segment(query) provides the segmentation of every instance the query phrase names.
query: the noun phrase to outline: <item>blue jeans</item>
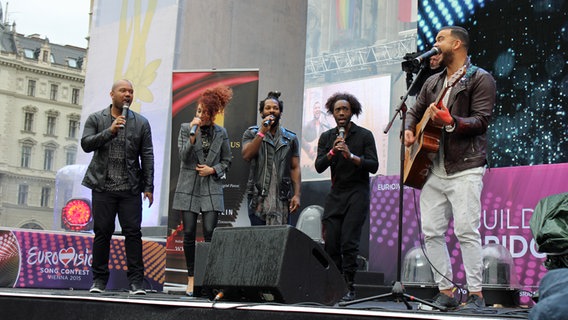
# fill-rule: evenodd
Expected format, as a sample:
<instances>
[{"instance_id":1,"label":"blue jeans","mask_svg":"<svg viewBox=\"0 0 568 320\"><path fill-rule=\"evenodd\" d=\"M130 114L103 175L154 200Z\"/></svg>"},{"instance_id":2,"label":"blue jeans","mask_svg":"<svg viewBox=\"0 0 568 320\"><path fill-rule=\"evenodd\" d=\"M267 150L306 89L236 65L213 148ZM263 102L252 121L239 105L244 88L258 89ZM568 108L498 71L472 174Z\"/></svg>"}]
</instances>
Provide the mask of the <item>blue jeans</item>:
<instances>
[{"instance_id":1,"label":"blue jeans","mask_svg":"<svg viewBox=\"0 0 568 320\"><path fill-rule=\"evenodd\" d=\"M251 226L267 225L266 224L266 222L256 215L256 208L251 207L252 196L248 194L247 199L247 208Z\"/></svg>"},{"instance_id":2,"label":"blue jeans","mask_svg":"<svg viewBox=\"0 0 568 320\"><path fill-rule=\"evenodd\" d=\"M539 301L531 310L529 314L529 319L540 320L545 319L549 320L564 319L568 313L568 305L566 302L566 298L568 295L568 268L561 268L548 271L541 281L539 288Z\"/></svg>"}]
</instances>

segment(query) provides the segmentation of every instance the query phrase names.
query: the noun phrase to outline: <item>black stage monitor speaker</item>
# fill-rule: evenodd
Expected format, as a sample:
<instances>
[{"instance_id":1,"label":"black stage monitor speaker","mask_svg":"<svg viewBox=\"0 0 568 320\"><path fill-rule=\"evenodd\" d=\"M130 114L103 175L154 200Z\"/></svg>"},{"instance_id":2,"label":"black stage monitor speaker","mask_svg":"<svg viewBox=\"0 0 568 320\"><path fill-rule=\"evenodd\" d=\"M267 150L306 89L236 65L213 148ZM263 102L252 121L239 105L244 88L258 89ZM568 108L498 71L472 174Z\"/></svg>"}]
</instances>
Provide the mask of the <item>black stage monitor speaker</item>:
<instances>
[{"instance_id":1,"label":"black stage monitor speaker","mask_svg":"<svg viewBox=\"0 0 568 320\"><path fill-rule=\"evenodd\" d=\"M315 242L304 233L289 225L277 226L233 227L215 229L210 248L202 287L213 294L223 292L223 300L236 301L269 302L289 303L312 302L329 305L336 303L346 291L345 283L338 269L319 244Z\"/></svg>"},{"instance_id":2,"label":"black stage monitor speaker","mask_svg":"<svg viewBox=\"0 0 568 320\"><path fill-rule=\"evenodd\" d=\"M194 287L193 296L198 297L207 296L211 295L208 293L203 291L202 285L205 274L205 270L211 243L209 242L196 242L195 266L194 275Z\"/></svg>"}]
</instances>

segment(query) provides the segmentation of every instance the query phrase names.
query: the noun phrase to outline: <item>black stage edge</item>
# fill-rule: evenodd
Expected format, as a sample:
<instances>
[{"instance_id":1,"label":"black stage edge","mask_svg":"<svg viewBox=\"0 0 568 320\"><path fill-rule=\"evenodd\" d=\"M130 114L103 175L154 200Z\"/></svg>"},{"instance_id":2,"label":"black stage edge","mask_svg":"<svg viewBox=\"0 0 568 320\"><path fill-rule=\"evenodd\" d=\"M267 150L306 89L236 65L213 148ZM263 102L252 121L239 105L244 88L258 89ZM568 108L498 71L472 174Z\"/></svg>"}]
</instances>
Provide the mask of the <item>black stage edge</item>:
<instances>
[{"instance_id":1,"label":"black stage edge","mask_svg":"<svg viewBox=\"0 0 568 320\"><path fill-rule=\"evenodd\" d=\"M238 303L223 300L213 303L206 299L188 298L181 295L162 293L149 293L145 296L133 296L125 292L107 292L103 294L91 294L84 290L61 290L6 288L0 288L0 313L3 319L20 320L18 319L67 320L71 319L96 320L110 319L133 320L175 320L185 319L198 320L254 320L267 319L280 320L367 319L498 319L527 319L529 310L520 308L487 308L473 313L464 311L448 312L418 310L418 304L411 301L414 310L407 311L403 302L384 301L371 301L344 307L335 306L331 307L305 303L295 305Z\"/></svg>"},{"instance_id":2,"label":"black stage edge","mask_svg":"<svg viewBox=\"0 0 568 320\"><path fill-rule=\"evenodd\" d=\"M497 305L505 307L514 308L519 307L520 303L520 290L511 288L499 288L483 287L483 293L485 301L487 305ZM439 292L437 286L433 285L403 284L406 293L412 296L422 299L427 299L432 298ZM358 298L362 298L385 294L392 291L392 286L361 284L356 283L355 286ZM467 297L464 293L463 300L467 299Z\"/></svg>"}]
</instances>

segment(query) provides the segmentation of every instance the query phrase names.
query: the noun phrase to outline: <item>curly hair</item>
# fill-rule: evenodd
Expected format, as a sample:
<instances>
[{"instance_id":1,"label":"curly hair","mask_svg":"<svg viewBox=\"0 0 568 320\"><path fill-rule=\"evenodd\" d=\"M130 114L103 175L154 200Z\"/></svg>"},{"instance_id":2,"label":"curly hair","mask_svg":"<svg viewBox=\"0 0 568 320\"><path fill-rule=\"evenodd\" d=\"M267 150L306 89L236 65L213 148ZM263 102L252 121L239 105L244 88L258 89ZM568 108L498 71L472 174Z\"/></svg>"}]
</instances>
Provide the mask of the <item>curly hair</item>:
<instances>
[{"instance_id":1,"label":"curly hair","mask_svg":"<svg viewBox=\"0 0 568 320\"><path fill-rule=\"evenodd\" d=\"M329 114L333 115L333 109L336 102L340 100L344 100L348 102L350 106L352 114L356 115L358 117L362 112L362 108L361 104L355 96L351 94L347 93L343 93L337 92L332 95L332 96L328 98L327 102L325 104L326 109Z\"/></svg>"},{"instance_id":2,"label":"curly hair","mask_svg":"<svg viewBox=\"0 0 568 320\"><path fill-rule=\"evenodd\" d=\"M267 95L267 96L264 100L260 101L259 106L259 113L262 113L264 109L265 101L268 100L273 100L277 101L279 105L279 109L282 114L283 110L283 100L282 102L279 98L281 94L281 92L277 91L270 91Z\"/></svg>"},{"instance_id":3,"label":"curly hair","mask_svg":"<svg viewBox=\"0 0 568 320\"><path fill-rule=\"evenodd\" d=\"M198 104L201 104L202 108L206 110L211 116L211 121L213 122L217 114L222 113L227 105L233 97L233 93L232 89L224 85L219 85L212 88L207 88L202 94L198 101Z\"/></svg>"}]
</instances>

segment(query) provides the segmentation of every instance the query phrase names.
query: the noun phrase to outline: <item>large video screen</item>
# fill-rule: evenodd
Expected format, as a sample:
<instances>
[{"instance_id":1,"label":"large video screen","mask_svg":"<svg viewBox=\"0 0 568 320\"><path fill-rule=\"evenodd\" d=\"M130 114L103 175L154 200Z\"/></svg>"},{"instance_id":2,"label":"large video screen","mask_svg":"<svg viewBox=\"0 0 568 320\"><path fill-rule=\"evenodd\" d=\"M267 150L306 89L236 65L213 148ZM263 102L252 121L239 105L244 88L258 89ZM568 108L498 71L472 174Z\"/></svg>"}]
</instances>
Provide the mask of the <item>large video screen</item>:
<instances>
[{"instance_id":1,"label":"large video screen","mask_svg":"<svg viewBox=\"0 0 568 320\"><path fill-rule=\"evenodd\" d=\"M532 1L528 0L502 1L461 1L441 0L435 2L419 0L418 47L420 51L430 48L434 43L437 32L443 25L459 25L465 27L469 32L471 40L470 52L472 63L488 71L494 76L497 86L497 100L488 134L489 142L489 162L492 167L503 167L561 163L568 162L568 122L566 118L568 96L568 68L566 64L568 49L568 21L565 16L568 11L568 1Z\"/></svg>"},{"instance_id":2,"label":"large video screen","mask_svg":"<svg viewBox=\"0 0 568 320\"><path fill-rule=\"evenodd\" d=\"M301 165L302 181L330 179L330 169L319 175L315 170L314 164L316 158L319 136L325 131L337 126L332 115L327 112L325 105L328 98L337 92L346 92L354 95L362 103L362 112L359 117L353 116L352 121L358 125L367 128L373 132L378 154L379 166L378 174L386 174L388 142L387 134L382 133L389 119L391 78L389 74L375 77L324 85L324 86L308 88L304 91L303 124L301 145L302 147L300 161Z\"/></svg>"}]
</instances>

